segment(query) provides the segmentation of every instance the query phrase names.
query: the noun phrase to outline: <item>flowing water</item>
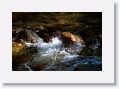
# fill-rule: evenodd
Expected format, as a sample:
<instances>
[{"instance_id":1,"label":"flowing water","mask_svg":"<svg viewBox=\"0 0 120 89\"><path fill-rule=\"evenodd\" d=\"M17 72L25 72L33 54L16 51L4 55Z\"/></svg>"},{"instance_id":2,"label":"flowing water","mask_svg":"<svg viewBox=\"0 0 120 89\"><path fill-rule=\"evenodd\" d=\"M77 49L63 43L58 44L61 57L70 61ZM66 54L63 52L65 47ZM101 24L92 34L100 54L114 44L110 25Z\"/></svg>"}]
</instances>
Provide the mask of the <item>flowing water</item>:
<instances>
[{"instance_id":1,"label":"flowing water","mask_svg":"<svg viewBox=\"0 0 120 89\"><path fill-rule=\"evenodd\" d=\"M55 70L59 71L64 70L86 70L86 66L90 68L90 67L94 70L101 70L101 63L102 65L101 59L97 58L98 57L94 57L90 58L92 57L85 58L81 56L78 54L85 46L86 45L81 45L81 43L71 44L70 44L66 46L65 46L59 38L55 37L56 38L52 38L52 41L48 43L44 42L42 38L39 38L38 42L34 44L32 43L27 43L26 41L26 45L29 47L33 46L38 48L37 49L38 53L35 53L33 56L33 60L26 64L25 65L26 68L31 71L32 70ZM78 68L81 67L82 69ZM94 66L94 67L92 66L93 64Z\"/></svg>"},{"instance_id":2,"label":"flowing water","mask_svg":"<svg viewBox=\"0 0 120 89\"><path fill-rule=\"evenodd\" d=\"M27 47L19 52L16 52L16 49L15 51L15 55L12 55L13 57L12 63L13 71L27 71L25 70L34 71L47 71L45 70L54 71L82 71L89 71L87 70L93 71L98 70L96 71L102 70L102 13L100 12L75 12L70 13L66 12L48 13L44 12L38 13L20 13L14 12L12 15L12 37L12 41L17 43L18 42L24 43L24 40ZM83 38L86 45L81 45L81 43L71 44L67 44L63 43L58 37L52 38L52 41L48 43L44 42L43 39L42 38L48 38L41 33L46 33L50 36L52 36L50 38L57 35L57 29L60 34L67 31L79 36L79 35ZM34 43L29 43L33 38L37 39L38 42L33 44ZM55 31L56 35L52 33L54 33ZM42 37L40 39L39 36ZM38 35L36 33L40 34ZM22 38L23 42L21 40Z\"/></svg>"}]
</instances>

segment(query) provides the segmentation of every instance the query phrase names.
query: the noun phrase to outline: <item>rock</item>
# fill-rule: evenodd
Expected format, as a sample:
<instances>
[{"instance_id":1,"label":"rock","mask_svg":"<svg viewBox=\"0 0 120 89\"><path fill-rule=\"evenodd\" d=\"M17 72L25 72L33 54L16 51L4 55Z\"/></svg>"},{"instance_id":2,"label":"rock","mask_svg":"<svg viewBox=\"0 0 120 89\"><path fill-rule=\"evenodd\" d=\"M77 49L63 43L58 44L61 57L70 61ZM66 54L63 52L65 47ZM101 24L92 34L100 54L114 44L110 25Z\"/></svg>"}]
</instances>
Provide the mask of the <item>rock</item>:
<instances>
[{"instance_id":1,"label":"rock","mask_svg":"<svg viewBox=\"0 0 120 89\"><path fill-rule=\"evenodd\" d=\"M43 35L39 37L43 38L43 40L47 43L48 43L52 41L50 35L47 33L43 33Z\"/></svg>"},{"instance_id":2,"label":"rock","mask_svg":"<svg viewBox=\"0 0 120 89\"><path fill-rule=\"evenodd\" d=\"M30 28L29 29L33 30L31 31L36 31L45 30L45 28L41 25L35 25Z\"/></svg>"},{"instance_id":3,"label":"rock","mask_svg":"<svg viewBox=\"0 0 120 89\"><path fill-rule=\"evenodd\" d=\"M16 31L16 33L18 33L22 31L24 31L24 29L22 28L17 28Z\"/></svg>"},{"instance_id":4,"label":"rock","mask_svg":"<svg viewBox=\"0 0 120 89\"><path fill-rule=\"evenodd\" d=\"M61 39L61 33L58 29L57 31L53 31L52 33L52 37L59 37L57 38Z\"/></svg>"},{"instance_id":5,"label":"rock","mask_svg":"<svg viewBox=\"0 0 120 89\"><path fill-rule=\"evenodd\" d=\"M33 59L33 56L31 55L23 54L19 54L16 56L12 56L12 65L15 66L22 64L23 64L27 63Z\"/></svg>"},{"instance_id":6,"label":"rock","mask_svg":"<svg viewBox=\"0 0 120 89\"><path fill-rule=\"evenodd\" d=\"M38 41L39 37L36 33L30 30L24 30L20 32L19 32L16 37L15 41L20 41L21 39L27 42L34 43L36 43Z\"/></svg>"},{"instance_id":7,"label":"rock","mask_svg":"<svg viewBox=\"0 0 120 89\"><path fill-rule=\"evenodd\" d=\"M16 30L14 29L12 29L12 39L14 39L17 35Z\"/></svg>"},{"instance_id":8,"label":"rock","mask_svg":"<svg viewBox=\"0 0 120 89\"><path fill-rule=\"evenodd\" d=\"M23 64L28 62L28 61L32 60L32 59L33 55L32 57L33 53L36 53L37 52L35 48L28 47L24 44L19 42L13 42L12 45L12 62L14 66L19 64Z\"/></svg>"},{"instance_id":9,"label":"rock","mask_svg":"<svg viewBox=\"0 0 120 89\"><path fill-rule=\"evenodd\" d=\"M69 32L63 32L63 34L62 34L64 39L63 40L67 41L69 43L74 43L76 40L73 35L74 34L72 34Z\"/></svg>"},{"instance_id":10,"label":"rock","mask_svg":"<svg viewBox=\"0 0 120 89\"><path fill-rule=\"evenodd\" d=\"M24 30L25 29L19 28L13 28L12 31L12 38L14 39L17 35L18 33Z\"/></svg>"},{"instance_id":11,"label":"rock","mask_svg":"<svg viewBox=\"0 0 120 89\"><path fill-rule=\"evenodd\" d=\"M47 43L51 42L52 40L51 41L51 36L50 36L48 31L40 31L36 33L38 34L37 35L41 38Z\"/></svg>"},{"instance_id":12,"label":"rock","mask_svg":"<svg viewBox=\"0 0 120 89\"><path fill-rule=\"evenodd\" d=\"M62 33L63 37L63 41L64 40L68 43L73 43L71 44L78 43L84 44L84 42L81 37L73 34L69 32L64 32Z\"/></svg>"},{"instance_id":13,"label":"rock","mask_svg":"<svg viewBox=\"0 0 120 89\"><path fill-rule=\"evenodd\" d=\"M17 42L13 42L12 45L12 54L13 56L18 54L26 47L25 44L24 44Z\"/></svg>"}]
</instances>

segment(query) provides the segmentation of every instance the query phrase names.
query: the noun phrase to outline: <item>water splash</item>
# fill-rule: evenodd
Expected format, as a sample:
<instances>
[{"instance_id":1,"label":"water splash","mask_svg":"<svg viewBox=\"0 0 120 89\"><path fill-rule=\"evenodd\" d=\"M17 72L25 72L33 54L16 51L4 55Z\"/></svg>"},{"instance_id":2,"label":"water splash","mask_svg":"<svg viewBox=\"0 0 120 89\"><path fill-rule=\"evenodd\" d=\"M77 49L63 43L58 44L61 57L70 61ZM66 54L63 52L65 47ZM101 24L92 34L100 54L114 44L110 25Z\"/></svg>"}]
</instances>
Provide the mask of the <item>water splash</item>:
<instances>
[{"instance_id":1,"label":"water splash","mask_svg":"<svg viewBox=\"0 0 120 89\"><path fill-rule=\"evenodd\" d=\"M64 44L59 38L55 37L56 38L52 38L52 41L48 43L44 42L42 38L39 38L37 43L26 43L26 45L30 46L34 46L38 48L38 52L40 53L35 54L33 60L28 64L33 66L36 65L41 65L43 64L44 66L44 63L48 65L43 69L41 70L62 70L64 66L66 67L64 68L68 70L73 70L77 67L75 66L78 66L82 64L101 64L101 60L96 60L93 58L94 59L87 58L85 59L81 57L77 53L81 51L85 45L81 45L81 43L69 44L70 45L66 47L65 45L64 47ZM61 65L65 65L63 66Z\"/></svg>"},{"instance_id":2,"label":"water splash","mask_svg":"<svg viewBox=\"0 0 120 89\"><path fill-rule=\"evenodd\" d=\"M42 38L39 38L37 43L33 44L34 43L26 43L26 45L31 46L29 45L34 46L36 46L38 49L39 53L35 55L34 60L35 61L43 61L47 60L45 61L50 62L51 60L52 64L54 60L54 63L63 62L61 61L72 59L78 56L77 53L78 52L83 48L83 47L84 46L79 43L74 44L70 44L69 47L64 47L64 44L63 43L59 38L55 37L51 39L53 40L52 41L48 43L44 42Z\"/></svg>"},{"instance_id":3,"label":"water splash","mask_svg":"<svg viewBox=\"0 0 120 89\"><path fill-rule=\"evenodd\" d=\"M62 40L61 42L57 37L53 38L52 37L52 41L48 43L44 42L40 40L38 40L37 47L40 48L44 49L51 48L57 48L62 44Z\"/></svg>"}]
</instances>

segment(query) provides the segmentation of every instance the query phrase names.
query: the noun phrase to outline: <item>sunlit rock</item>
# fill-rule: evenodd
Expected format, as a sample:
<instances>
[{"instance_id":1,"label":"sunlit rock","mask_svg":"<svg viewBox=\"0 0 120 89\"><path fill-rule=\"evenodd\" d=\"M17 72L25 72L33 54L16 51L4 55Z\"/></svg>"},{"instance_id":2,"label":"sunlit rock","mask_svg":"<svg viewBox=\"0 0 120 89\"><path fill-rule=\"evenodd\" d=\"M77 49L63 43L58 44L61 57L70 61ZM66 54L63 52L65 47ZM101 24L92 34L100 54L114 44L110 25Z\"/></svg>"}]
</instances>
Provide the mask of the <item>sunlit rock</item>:
<instances>
[{"instance_id":1,"label":"sunlit rock","mask_svg":"<svg viewBox=\"0 0 120 89\"><path fill-rule=\"evenodd\" d=\"M23 43L17 42L13 42L12 47L12 60L13 66L21 64L23 65L24 64L31 60L32 60L33 57L32 54L38 51L33 47L27 47L27 45Z\"/></svg>"},{"instance_id":2,"label":"sunlit rock","mask_svg":"<svg viewBox=\"0 0 120 89\"><path fill-rule=\"evenodd\" d=\"M73 34L69 32L63 32L63 34L62 34L64 39L62 39L68 42L69 43L73 43L71 44L75 43L79 43L84 44L84 42L81 37Z\"/></svg>"},{"instance_id":3,"label":"sunlit rock","mask_svg":"<svg viewBox=\"0 0 120 89\"><path fill-rule=\"evenodd\" d=\"M17 42L13 42L12 45L12 51L13 57L15 55L19 55L21 51L25 49L26 48L25 44Z\"/></svg>"}]
</instances>

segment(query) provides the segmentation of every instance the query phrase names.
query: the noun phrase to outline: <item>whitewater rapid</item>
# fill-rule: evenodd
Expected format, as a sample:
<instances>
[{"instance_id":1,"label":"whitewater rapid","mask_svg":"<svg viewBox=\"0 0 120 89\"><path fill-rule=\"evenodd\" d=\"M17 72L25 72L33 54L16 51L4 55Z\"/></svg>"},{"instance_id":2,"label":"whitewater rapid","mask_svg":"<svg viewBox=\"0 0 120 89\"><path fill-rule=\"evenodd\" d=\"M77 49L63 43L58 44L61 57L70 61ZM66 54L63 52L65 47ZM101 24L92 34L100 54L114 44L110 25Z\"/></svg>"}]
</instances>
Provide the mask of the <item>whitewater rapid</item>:
<instances>
[{"instance_id":1,"label":"whitewater rapid","mask_svg":"<svg viewBox=\"0 0 120 89\"><path fill-rule=\"evenodd\" d=\"M95 69L91 69L92 70L101 70L101 66L102 62L101 59L94 57L84 57L81 55L79 55L80 51L85 47L85 45L81 45L81 43L69 44L66 46L65 45L59 38L55 37L51 39L53 40L52 41L48 43L44 42L42 38L39 38L37 42L38 43L31 43L25 42L26 46L31 47L37 47L37 49L38 53L34 53L33 56L33 60L27 63L26 64L25 68L30 71L35 70L58 70L56 71L61 70L80 70L76 68L82 68L83 64L85 64L86 68L88 68L88 70L91 66L92 65L93 65ZM90 63L90 66L90 67L89 67L87 67L86 63L89 66Z\"/></svg>"}]
</instances>

